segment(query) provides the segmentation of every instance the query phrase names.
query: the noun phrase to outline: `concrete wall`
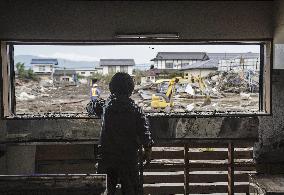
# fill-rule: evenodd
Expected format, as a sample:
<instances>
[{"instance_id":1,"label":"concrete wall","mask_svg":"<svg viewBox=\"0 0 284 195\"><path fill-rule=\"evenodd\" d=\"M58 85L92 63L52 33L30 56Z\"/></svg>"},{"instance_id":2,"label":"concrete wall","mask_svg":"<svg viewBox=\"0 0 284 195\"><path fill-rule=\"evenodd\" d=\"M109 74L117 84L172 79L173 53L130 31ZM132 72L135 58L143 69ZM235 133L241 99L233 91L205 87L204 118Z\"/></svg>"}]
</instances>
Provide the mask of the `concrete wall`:
<instances>
[{"instance_id":1,"label":"concrete wall","mask_svg":"<svg viewBox=\"0 0 284 195\"><path fill-rule=\"evenodd\" d=\"M206 1L168 2L105 2L83 1L60 1L55 3L54 1L46 1L42 2L32 1L19 2L13 1L1 1L1 8L6 8L1 10L0 21L1 26L0 39L28 39L33 40L37 39L54 40L107 40L114 39L115 34L120 33L165 33L178 32L183 39L248 39L273 38L273 22L272 18L273 10L273 1Z\"/></svg>"},{"instance_id":2,"label":"concrete wall","mask_svg":"<svg viewBox=\"0 0 284 195\"><path fill-rule=\"evenodd\" d=\"M28 174L30 175L34 173L35 167L35 156L36 146L8 146L7 149L6 161L7 165L6 164L7 169L7 173L5 174L11 175L24 174Z\"/></svg>"},{"instance_id":3,"label":"concrete wall","mask_svg":"<svg viewBox=\"0 0 284 195\"><path fill-rule=\"evenodd\" d=\"M256 143L254 150L255 157L258 163L263 164L261 168L264 172L284 173L284 70L273 70L272 101L272 116L260 117L259 134L259 142Z\"/></svg>"},{"instance_id":4,"label":"concrete wall","mask_svg":"<svg viewBox=\"0 0 284 195\"><path fill-rule=\"evenodd\" d=\"M274 50L274 68L277 69L284 69L284 1L279 0L275 2L275 20L274 27L275 25L274 36L274 41L275 45Z\"/></svg>"}]
</instances>

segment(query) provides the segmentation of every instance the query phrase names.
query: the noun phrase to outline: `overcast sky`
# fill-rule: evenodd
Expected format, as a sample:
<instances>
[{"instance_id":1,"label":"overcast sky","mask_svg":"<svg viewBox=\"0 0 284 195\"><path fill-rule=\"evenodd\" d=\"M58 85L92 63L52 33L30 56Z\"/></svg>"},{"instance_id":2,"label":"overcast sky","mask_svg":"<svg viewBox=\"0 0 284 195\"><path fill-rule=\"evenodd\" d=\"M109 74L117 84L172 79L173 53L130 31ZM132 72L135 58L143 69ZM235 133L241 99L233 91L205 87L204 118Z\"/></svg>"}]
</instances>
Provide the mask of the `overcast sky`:
<instances>
[{"instance_id":1,"label":"overcast sky","mask_svg":"<svg viewBox=\"0 0 284 195\"><path fill-rule=\"evenodd\" d=\"M197 52L220 53L233 53L252 52L259 53L259 45L114 45L100 46L96 45L88 46L70 46L30 45L15 45L15 55L32 55L49 58L61 58L70 60L81 61L98 61L104 58L133 58L137 64L149 63L151 59L155 57L158 52Z\"/></svg>"}]
</instances>

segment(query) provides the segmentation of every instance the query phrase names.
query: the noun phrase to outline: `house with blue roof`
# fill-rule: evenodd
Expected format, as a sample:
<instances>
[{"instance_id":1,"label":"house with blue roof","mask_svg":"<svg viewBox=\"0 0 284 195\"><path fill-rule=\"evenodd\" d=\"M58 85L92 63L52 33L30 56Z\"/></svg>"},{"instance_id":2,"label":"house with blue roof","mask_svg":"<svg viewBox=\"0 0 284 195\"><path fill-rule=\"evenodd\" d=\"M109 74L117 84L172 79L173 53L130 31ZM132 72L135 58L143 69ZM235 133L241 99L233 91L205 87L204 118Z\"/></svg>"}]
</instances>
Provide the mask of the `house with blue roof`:
<instances>
[{"instance_id":1,"label":"house with blue roof","mask_svg":"<svg viewBox=\"0 0 284 195\"><path fill-rule=\"evenodd\" d=\"M55 70L55 66L59 65L58 64L58 60L56 59L49 58L47 59L32 59L30 64L31 64L33 72L38 75L41 79L48 80L52 80L53 78L53 74Z\"/></svg>"}]
</instances>

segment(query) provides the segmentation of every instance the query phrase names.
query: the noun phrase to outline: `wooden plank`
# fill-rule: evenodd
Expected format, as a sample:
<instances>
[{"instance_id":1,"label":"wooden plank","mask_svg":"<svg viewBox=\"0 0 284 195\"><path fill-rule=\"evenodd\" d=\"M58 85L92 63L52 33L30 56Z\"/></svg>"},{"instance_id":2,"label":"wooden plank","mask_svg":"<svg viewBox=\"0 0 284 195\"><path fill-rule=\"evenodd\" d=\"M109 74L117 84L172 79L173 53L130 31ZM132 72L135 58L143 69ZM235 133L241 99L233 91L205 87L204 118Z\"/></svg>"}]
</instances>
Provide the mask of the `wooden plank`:
<instances>
[{"instance_id":1,"label":"wooden plank","mask_svg":"<svg viewBox=\"0 0 284 195\"><path fill-rule=\"evenodd\" d=\"M184 151L182 150L178 150L180 151L152 151L152 156L151 154L152 159L184 159Z\"/></svg>"},{"instance_id":2,"label":"wooden plank","mask_svg":"<svg viewBox=\"0 0 284 195\"><path fill-rule=\"evenodd\" d=\"M10 83L11 83L10 87L9 100L9 104L10 112L12 113L16 113L16 105L15 88L15 79L14 62L14 46L10 44L8 47L9 49L9 55L8 53L9 59L9 69L10 75L9 73L10 79Z\"/></svg>"},{"instance_id":3,"label":"wooden plank","mask_svg":"<svg viewBox=\"0 0 284 195\"><path fill-rule=\"evenodd\" d=\"M3 113L0 114L3 116L8 116L9 114L9 78L10 80L8 73L9 73L8 68L9 61L7 53L7 49L6 42L1 42L1 56L2 62L1 60L2 70L2 91L2 99L1 97L3 108Z\"/></svg>"},{"instance_id":4,"label":"wooden plank","mask_svg":"<svg viewBox=\"0 0 284 195\"><path fill-rule=\"evenodd\" d=\"M151 163L144 168L145 172L165 172L169 171L170 172L179 171L183 171L184 165L181 163L175 163L169 164L171 163L166 164L160 163ZM228 164L226 163L190 163L189 166L189 170L192 171L227 171L228 169ZM253 163L235 163L235 171L255 171L255 164Z\"/></svg>"},{"instance_id":5,"label":"wooden plank","mask_svg":"<svg viewBox=\"0 0 284 195\"><path fill-rule=\"evenodd\" d=\"M144 184L148 184L161 183L183 183L184 181L184 174L179 174L175 175L144 175Z\"/></svg>"},{"instance_id":6,"label":"wooden plank","mask_svg":"<svg viewBox=\"0 0 284 195\"><path fill-rule=\"evenodd\" d=\"M36 147L36 161L51 160L60 160L79 159L95 159L94 149L94 145L90 145L78 144L76 145L41 145Z\"/></svg>"},{"instance_id":7,"label":"wooden plank","mask_svg":"<svg viewBox=\"0 0 284 195\"><path fill-rule=\"evenodd\" d=\"M184 187L182 186L144 186L144 194L147 195L151 194L152 195L157 195L174 194L184 194Z\"/></svg>"},{"instance_id":8,"label":"wooden plank","mask_svg":"<svg viewBox=\"0 0 284 195\"><path fill-rule=\"evenodd\" d=\"M263 78L263 95L264 101L263 99L264 107L264 111L268 113L271 113L271 87L272 85L271 80L272 62L273 57L272 54L272 47L271 42L266 42L265 46L264 47L264 59Z\"/></svg>"},{"instance_id":9,"label":"wooden plank","mask_svg":"<svg viewBox=\"0 0 284 195\"><path fill-rule=\"evenodd\" d=\"M185 195L189 194L189 153L188 151L189 149L187 144L185 144L184 149L184 193Z\"/></svg>"},{"instance_id":10,"label":"wooden plank","mask_svg":"<svg viewBox=\"0 0 284 195\"><path fill-rule=\"evenodd\" d=\"M170 172L183 171L184 167L184 164L182 163L167 164L159 163L152 163L148 164L148 165L144 167L144 172Z\"/></svg>"},{"instance_id":11,"label":"wooden plank","mask_svg":"<svg viewBox=\"0 0 284 195\"><path fill-rule=\"evenodd\" d=\"M188 184L189 183L204 183L223 182L228 182L228 178L227 174L219 174L215 173L217 174L189 174ZM144 175L144 184L164 183L183 183L184 181L184 174L176 174L174 175ZM235 182L247 182L249 181L248 176L248 174L235 174Z\"/></svg>"},{"instance_id":12,"label":"wooden plank","mask_svg":"<svg viewBox=\"0 0 284 195\"><path fill-rule=\"evenodd\" d=\"M227 185L190 185L189 190L189 194L201 194L220 193L227 193ZM144 186L144 194L158 195L161 194L183 194L183 186ZM235 185L235 187L234 188L236 193L247 193L249 192L248 185Z\"/></svg>"},{"instance_id":13,"label":"wooden plank","mask_svg":"<svg viewBox=\"0 0 284 195\"><path fill-rule=\"evenodd\" d=\"M190 152L189 155L189 159L192 160L224 160L228 159L227 151L206 151L202 152ZM253 155L253 152L251 151L236 151L235 154L235 159L252 159Z\"/></svg>"},{"instance_id":14,"label":"wooden plank","mask_svg":"<svg viewBox=\"0 0 284 195\"><path fill-rule=\"evenodd\" d=\"M228 146L228 166L229 164L228 169L228 195L234 195L234 190L235 192L234 185L234 147L233 143L229 143Z\"/></svg>"},{"instance_id":15,"label":"wooden plank","mask_svg":"<svg viewBox=\"0 0 284 195\"><path fill-rule=\"evenodd\" d=\"M227 151L206 151L202 152L189 152L189 160L224 160L228 159ZM183 159L183 150L178 150L180 151L153 151L152 154L152 158L155 159ZM253 151L249 150L245 151L236 151L235 154L235 158L238 159L252 159L253 157Z\"/></svg>"},{"instance_id":16,"label":"wooden plank","mask_svg":"<svg viewBox=\"0 0 284 195\"><path fill-rule=\"evenodd\" d=\"M187 143L189 148L227 148L228 143L217 142L213 142L207 141L209 142L195 142ZM162 143L158 141L157 142L159 143L155 143L154 147L183 147L184 145L184 143L176 143L172 141L167 143ZM235 146L235 148L248 148L253 147L255 142L244 142L240 141L238 142L234 142ZM189 142L188 140L187 142Z\"/></svg>"}]
</instances>

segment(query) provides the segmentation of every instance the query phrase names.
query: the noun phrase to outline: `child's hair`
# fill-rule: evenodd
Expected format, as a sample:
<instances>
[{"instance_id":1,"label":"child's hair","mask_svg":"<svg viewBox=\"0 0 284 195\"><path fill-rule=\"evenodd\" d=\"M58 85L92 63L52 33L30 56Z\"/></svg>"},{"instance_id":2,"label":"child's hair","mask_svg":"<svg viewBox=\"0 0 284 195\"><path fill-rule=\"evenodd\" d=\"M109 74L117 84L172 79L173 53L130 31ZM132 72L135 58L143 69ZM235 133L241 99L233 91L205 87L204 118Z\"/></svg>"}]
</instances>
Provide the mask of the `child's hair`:
<instances>
[{"instance_id":1,"label":"child's hair","mask_svg":"<svg viewBox=\"0 0 284 195\"><path fill-rule=\"evenodd\" d=\"M112 78L109 84L109 89L111 93L119 96L122 95L126 95L129 97L130 97L134 89L134 84L133 80L129 74L121 72L117 72Z\"/></svg>"}]
</instances>

